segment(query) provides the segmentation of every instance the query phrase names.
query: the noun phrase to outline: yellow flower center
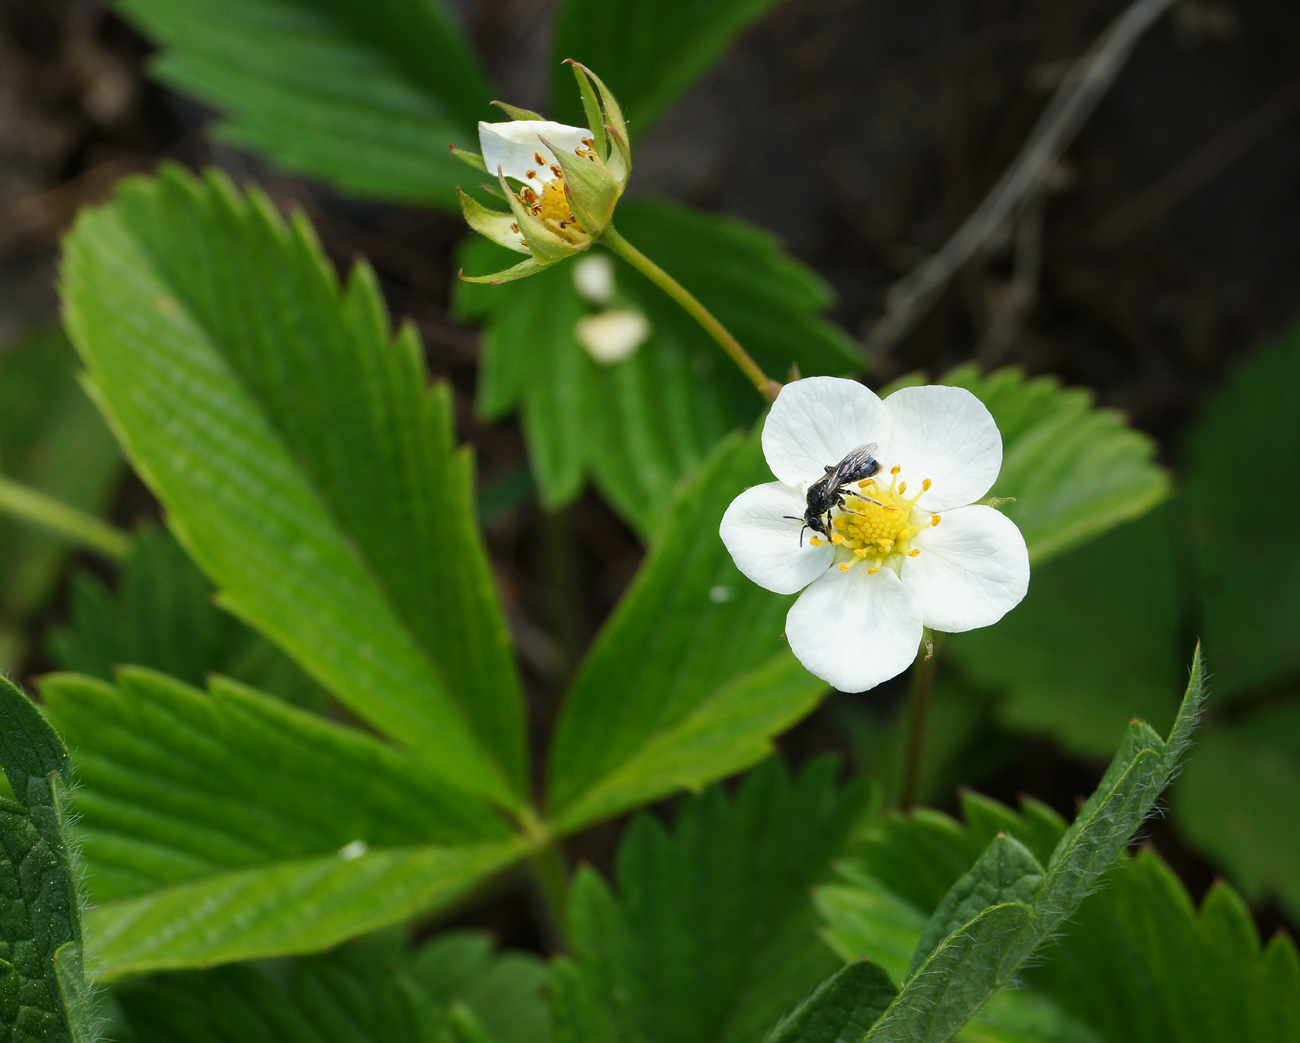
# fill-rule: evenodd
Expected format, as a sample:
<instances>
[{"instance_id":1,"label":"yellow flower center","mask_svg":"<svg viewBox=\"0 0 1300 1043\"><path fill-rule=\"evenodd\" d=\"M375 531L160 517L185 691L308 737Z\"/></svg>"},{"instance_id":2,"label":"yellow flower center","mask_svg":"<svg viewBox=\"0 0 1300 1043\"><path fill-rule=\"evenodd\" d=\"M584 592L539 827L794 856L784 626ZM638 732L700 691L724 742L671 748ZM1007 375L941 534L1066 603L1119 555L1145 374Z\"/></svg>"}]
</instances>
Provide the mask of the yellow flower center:
<instances>
[{"instance_id":1,"label":"yellow flower center","mask_svg":"<svg viewBox=\"0 0 1300 1043\"><path fill-rule=\"evenodd\" d=\"M581 245L591 238L577 220L571 208L564 191L565 184L562 172L558 164L546 167L553 176L543 184L540 194L526 185L516 197L525 206L555 234L573 245ZM539 151L534 157L539 167L545 166L545 158ZM538 170L528 170L528 178L534 178ZM587 150L579 150L580 156Z\"/></svg>"},{"instance_id":2,"label":"yellow flower center","mask_svg":"<svg viewBox=\"0 0 1300 1043\"><path fill-rule=\"evenodd\" d=\"M889 485L875 477L859 482L856 490L846 490L844 506L832 520L831 543L853 555L837 565L844 573L860 562L868 562L868 574L878 573L883 564L898 568L905 557L917 557L921 549L910 546L917 534L926 528L939 524L940 515L923 512L916 505L922 494L931 488L931 479L924 479L914 495L907 496L908 482L897 479L901 469L896 466L891 470ZM814 535L811 542L819 546L823 541Z\"/></svg>"}]
</instances>

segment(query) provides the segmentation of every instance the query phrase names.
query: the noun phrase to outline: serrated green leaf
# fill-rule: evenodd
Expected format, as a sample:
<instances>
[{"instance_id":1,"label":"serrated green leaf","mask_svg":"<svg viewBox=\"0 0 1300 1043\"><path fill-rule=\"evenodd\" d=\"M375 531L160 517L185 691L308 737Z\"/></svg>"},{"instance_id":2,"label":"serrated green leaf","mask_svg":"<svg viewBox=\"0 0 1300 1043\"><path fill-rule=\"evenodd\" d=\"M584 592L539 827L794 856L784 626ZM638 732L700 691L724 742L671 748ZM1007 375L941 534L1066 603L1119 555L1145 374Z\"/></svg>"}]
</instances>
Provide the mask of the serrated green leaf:
<instances>
[{"instance_id":1,"label":"serrated green leaf","mask_svg":"<svg viewBox=\"0 0 1300 1043\"><path fill-rule=\"evenodd\" d=\"M946 642L942 653L955 660L965 678L1000 695L996 711L1004 723L1017 732L1049 736L1064 749L1089 756L1105 756L1113 749L1125 721L1138 716L1164 727L1171 721L1176 705L1181 622L1171 508L1164 504L1137 521L1116 527L1107 534L1103 551L1097 542L1071 550L1036 568L1023 605L995 626L960 635ZM1098 553L1105 553L1107 568L1097 568Z\"/></svg>"},{"instance_id":2,"label":"serrated green leaf","mask_svg":"<svg viewBox=\"0 0 1300 1043\"><path fill-rule=\"evenodd\" d=\"M628 523L647 536L663 518L677 482L698 467L726 431L753 425L763 405L748 382L677 305L620 259L608 258L615 267L617 292L614 305L644 313L653 332L628 360L611 364L597 363L575 338L576 323L593 309L578 296L570 263L508 286L484 287L458 284L455 305L463 317L486 319L478 407L491 418L519 409L542 502L554 506L572 500L588 477ZM704 214L667 201L624 200L617 211L619 230L709 306L770 372L783 375L794 362L808 373L848 371L860 364L852 341L821 316L831 300L829 289L816 275L781 252L771 235L734 219ZM461 258L465 271L491 271L507 262L507 252L477 237L467 243Z\"/></svg>"},{"instance_id":3,"label":"serrated green leaf","mask_svg":"<svg viewBox=\"0 0 1300 1043\"><path fill-rule=\"evenodd\" d=\"M492 1024L491 1043L545 1043L544 1007L538 991L546 971L538 958L522 953L496 954L484 935L458 931L439 938L421 950L410 951L401 935L386 933L344 946L329 954L297 960L272 970L236 965L201 973L172 973L123 984L115 990L122 1014L114 1036L163 1043L334 1043L451 1042L451 1013L456 1002ZM438 954L456 952L471 959L465 969L443 964ZM541 1026L543 1035L524 1036L513 1033L526 1019ZM507 1006L521 1011L494 1009L492 1003L506 998L493 990L510 988ZM434 967L418 969L432 950Z\"/></svg>"},{"instance_id":4,"label":"serrated green leaf","mask_svg":"<svg viewBox=\"0 0 1300 1043\"><path fill-rule=\"evenodd\" d=\"M80 786L74 800L91 893L100 903L149 894L158 889L231 871L316 856L331 856L358 843L370 852L430 845L445 846L504 839L510 832L485 804L449 786L419 762L363 732L337 725L226 679L213 678L207 694L149 670L127 668L119 671L117 686L72 675L47 675L41 688L51 716L75 747Z\"/></svg>"},{"instance_id":5,"label":"serrated green leaf","mask_svg":"<svg viewBox=\"0 0 1300 1043\"><path fill-rule=\"evenodd\" d=\"M935 918L944 927L979 903L969 901L981 891L972 878L988 878L997 904L988 905L940 941L913 968L896 999L867 1036L868 1043L942 1043L952 1037L992 995L1005 986L1035 949L1056 934L1116 861L1175 770L1178 754L1205 698L1203 670L1199 647L1193 661L1191 680L1170 738L1179 742L1170 748L1143 723L1135 721L1097 789L1059 840L1038 887L1029 887L1033 857L1021 848L1007 873L997 873L1011 847L996 840L975 871L958 881L941 904ZM997 893L996 878L1002 877L1009 891L1033 890L1026 901L1004 902L1007 893ZM922 954L936 932L932 928L922 940Z\"/></svg>"},{"instance_id":6,"label":"serrated green leaf","mask_svg":"<svg viewBox=\"0 0 1300 1043\"><path fill-rule=\"evenodd\" d=\"M220 673L301 705L317 706L325 693L277 648L211 603L214 589L167 531L144 525L132 534L130 549L115 591L110 591L97 574L84 570L74 574L69 590L68 625L51 630L46 638L50 654L60 668L111 681L114 667L122 663L150 667L191 684L201 684L208 674Z\"/></svg>"},{"instance_id":7,"label":"serrated green leaf","mask_svg":"<svg viewBox=\"0 0 1300 1043\"><path fill-rule=\"evenodd\" d=\"M551 818L567 831L669 793L681 785L696 787L757 761L774 735L813 707L826 686L795 667L782 636L782 620L790 599L773 597L740 576L717 534L718 521L736 491L767 477L757 437L726 440L679 498L635 581L591 648L565 700L551 749L548 794Z\"/></svg>"},{"instance_id":8,"label":"serrated green leaf","mask_svg":"<svg viewBox=\"0 0 1300 1043\"><path fill-rule=\"evenodd\" d=\"M915 975L923 962L932 955L943 940L991 906L1012 903L1026 904L1032 901L1043 881L1043 868L1028 850L1012 837L1000 835L992 841L969 871L956 882L945 896L927 925L915 952L908 977Z\"/></svg>"},{"instance_id":9,"label":"serrated green leaf","mask_svg":"<svg viewBox=\"0 0 1300 1043\"><path fill-rule=\"evenodd\" d=\"M1063 388L1051 377L1026 378L1020 369L1009 367L984 376L973 366L964 366L947 373L940 382L968 388L988 406L1003 436L1004 462L990 495L1017 498L1003 510L1020 527L1035 565L1145 513L1169 495L1169 474L1155 462L1155 440L1127 426L1118 412L1096 407L1090 391Z\"/></svg>"},{"instance_id":10,"label":"serrated green leaf","mask_svg":"<svg viewBox=\"0 0 1300 1043\"><path fill-rule=\"evenodd\" d=\"M76 358L66 338L57 327L39 327L0 351L0 474L88 513L100 513L122 468L121 455L105 425L75 380ZM61 564L71 548L56 536L0 518L0 629L13 626L42 604L53 588Z\"/></svg>"},{"instance_id":11,"label":"serrated green leaf","mask_svg":"<svg viewBox=\"0 0 1300 1043\"><path fill-rule=\"evenodd\" d=\"M1300 676L1300 644L1295 639L1295 620L1300 617L1300 562L1287 520L1300 513L1300 490L1295 483L1278 480L1300 453L1300 418L1279 396L1279 390L1300 386L1300 327L1239 366L1224 388L1211 402L1191 432L1184 455L1187 462L1186 503L1197 578L1194 589L1200 601L1201 635L1214 654L1217 689L1229 699L1270 683ZM1225 480L1234 488L1267 489L1267 506L1262 525L1239 526L1226 507Z\"/></svg>"},{"instance_id":12,"label":"serrated green leaf","mask_svg":"<svg viewBox=\"0 0 1300 1043\"><path fill-rule=\"evenodd\" d=\"M16 799L0 801L0 1021L7 1041L17 1043L92 1043L99 1038L91 1012L82 958L81 908L66 829L67 754L54 731L31 702L0 675L0 766Z\"/></svg>"},{"instance_id":13,"label":"serrated green leaf","mask_svg":"<svg viewBox=\"0 0 1300 1043\"><path fill-rule=\"evenodd\" d=\"M218 583L223 605L273 639L359 715L410 747L455 784L516 807L524 788L523 720L519 685L472 507L472 460L453 446L448 389L425 390L418 342L409 328L390 340L386 315L371 271L359 266L341 289L304 220L285 227L261 195L240 196L218 174L201 183L171 168L160 179L128 181L113 204L83 213L67 242L63 276L68 326L89 370L88 382L141 473L164 503L171 526L198 564Z\"/></svg>"},{"instance_id":14,"label":"serrated green leaf","mask_svg":"<svg viewBox=\"0 0 1300 1043\"><path fill-rule=\"evenodd\" d=\"M277 862L265 867L227 872L172 886L138 898L107 903L96 908L89 919L92 957L103 980L151 971L211 965L233 961L322 950L354 936L410 918L456 900L522 853L516 841L484 844L400 849Z\"/></svg>"},{"instance_id":15,"label":"serrated green leaf","mask_svg":"<svg viewBox=\"0 0 1300 1043\"><path fill-rule=\"evenodd\" d=\"M764 1039L764 1043L859 1043L895 996L896 990L885 971L870 962L862 961L849 964L820 985L793 1011L781 1020Z\"/></svg>"},{"instance_id":16,"label":"serrated green leaf","mask_svg":"<svg viewBox=\"0 0 1300 1043\"><path fill-rule=\"evenodd\" d=\"M1263 708L1225 727L1207 729L1198 739L1196 748L1175 789L1172 804L1173 819L1186 838L1227 870L1228 876L1253 902L1276 898L1292 916L1300 916L1300 707L1293 703Z\"/></svg>"},{"instance_id":17,"label":"serrated green leaf","mask_svg":"<svg viewBox=\"0 0 1300 1043\"><path fill-rule=\"evenodd\" d=\"M448 144L478 148L474 122L485 114L490 94L485 77L466 38L439 0L374 0L363 7L335 0L119 0L118 10L163 48L152 71L167 84L205 100L225 115L215 132L224 141L261 153L288 170L326 181L349 193L456 209L455 186L466 177L465 167L448 151Z\"/></svg>"},{"instance_id":18,"label":"serrated green leaf","mask_svg":"<svg viewBox=\"0 0 1300 1043\"><path fill-rule=\"evenodd\" d=\"M1246 908L1225 885L1217 885L1198 913L1183 886L1154 852L1148 849L1112 868L1071 916L1068 928L1021 973L1021 989L999 993L956 1038L977 1043L1107 1042L1114 1043L1262 1043L1291 1038L1300 1030L1300 965L1292 941L1278 935L1263 952ZM872 958L888 937L894 974L905 971L904 944L921 939L921 927L946 883L956 882L961 863L1002 829L1037 838L1033 846L1041 854L1059 840L1062 830L1036 810L1018 816L985 798L966 799L966 828L935 812L882 820L857 848L858 861L843 866L841 881L817 889L817 904L828 925L827 938L846 959Z\"/></svg>"},{"instance_id":19,"label":"serrated green leaf","mask_svg":"<svg viewBox=\"0 0 1300 1043\"><path fill-rule=\"evenodd\" d=\"M716 786L684 804L672 834L646 815L637 818L624 838L617 860L616 895L591 870L579 873L568 912L574 959L557 964L556 1037L559 1043L751 1043L835 965L835 957L814 934L809 888L824 873L865 800L860 787L836 788L832 761L811 764L796 780L789 780L777 762L770 762L749 775L731 801Z\"/></svg>"},{"instance_id":20,"label":"serrated green leaf","mask_svg":"<svg viewBox=\"0 0 1300 1043\"><path fill-rule=\"evenodd\" d=\"M566 0L558 14L553 52L552 105L566 119L574 119L581 110L569 69L559 64L565 58L577 59L600 75L617 98L636 132L640 133L674 100L709 69L739 32L763 15L778 0L707 0L698 3L665 5L648 0L624 0L615 6L596 0Z\"/></svg>"}]
</instances>

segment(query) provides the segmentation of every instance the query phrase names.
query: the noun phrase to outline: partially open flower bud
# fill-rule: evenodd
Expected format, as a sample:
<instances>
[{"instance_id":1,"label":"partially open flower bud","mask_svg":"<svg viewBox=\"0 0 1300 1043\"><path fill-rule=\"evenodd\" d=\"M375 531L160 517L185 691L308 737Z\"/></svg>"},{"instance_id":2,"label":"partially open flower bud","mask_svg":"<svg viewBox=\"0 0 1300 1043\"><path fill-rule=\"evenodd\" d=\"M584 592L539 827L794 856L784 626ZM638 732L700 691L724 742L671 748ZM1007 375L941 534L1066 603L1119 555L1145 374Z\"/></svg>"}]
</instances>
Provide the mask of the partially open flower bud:
<instances>
[{"instance_id":1,"label":"partially open flower bud","mask_svg":"<svg viewBox=\"0 0 1300 1043\"><path fill-rule=\"evenodd\" d=\"M496 103L516 119L507 122L479 124L481 156L453 149L456 156L496 177L501 194L510 208L509 214L492 210L458 189L462 210L470 227L501 245L528 255L528 259L504 271L482 276L460 276L468 281L496 283L522 278L589 247L603 233L626 186L631 167L625 123L616 101L598 78L579 64L572 62L590 127L584 128L555 123L523 109Z\"/></svg>"}]
</instances>

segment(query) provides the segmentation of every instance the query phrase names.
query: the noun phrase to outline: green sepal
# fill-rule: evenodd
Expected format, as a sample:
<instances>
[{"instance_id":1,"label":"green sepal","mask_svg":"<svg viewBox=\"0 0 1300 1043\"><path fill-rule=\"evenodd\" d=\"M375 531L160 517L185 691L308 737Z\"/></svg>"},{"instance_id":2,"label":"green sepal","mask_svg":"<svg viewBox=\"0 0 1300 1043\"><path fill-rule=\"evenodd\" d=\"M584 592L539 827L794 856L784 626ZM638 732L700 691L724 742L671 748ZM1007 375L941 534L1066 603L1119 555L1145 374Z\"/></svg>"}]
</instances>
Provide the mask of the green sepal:
<instances>
[{"instance_id":1,"label":"green sepal","mask_svg":"<svg viewBox=\"0 0 1300 1043\"><path fill-rule=\"evenodd\" d=\"M593 81L599 94L604 112L606 125L610 131L621 137L626 143L629 139L625 122L620 106L613 95L598 76L585 66L571 59L566 59L567 63L573 66L576 70L580 70Z\"/></svg>"},{"instance_id":2,"label":"green sepal","mask_svg":"<svg viewBox=\"0 0 1300 1043\"><path fill-rule=\"evenodd\" d=\"M466 282L496 285L521 279L541 271L549 266L550 262L540 262L533 256L512 267L498 272L480 276L466 276L463 271L458 272L459 279Z\"/></svg>"},{"instance_id":3,"label":"green sepal","mask_svg":"<svg viewBox=\"0 0 1300 1043\"><path fill-rule=\"evenodd\" d=\"M576 247L562 239L538 220L510 189L503 174L498 171L497 176L502 191L508 194L506 201L514 215L532 256L542 264L550 264L569 256L578 251Z\"/></svg>"},{"instance_id":4,"label":"green sepal","mask_svg":"<svg viewBox=\"0 0 1300 1043\"><path fill-rule=\"evenodd\" d=\"M461 149L449 143L448 148L451 154L472 168L481 172L487 172L486 164L481 154Z\"/></svg>"},{"instance_id":5,"label":"green sepal","mask_svg":"<svg viewBox=\"0 0 1300 1043\"><path fill-rule=\"evenodd\" d=\"M582 66L570 62L577 81L588 126L592 133L596 154L603 160L606 156L606 144L604 126L605 120L595 91Z\"/></svg>"},{"instance_id":6,"label":"green sepal","mask_svg":"<svg viewBox=\"0 0 1300 1043\"><path fill-rule=\"evenodd\" d=\"M491 104L501 109L509 115L515 120L526 121L544 121L545 117L535 112L500 101L494 100Z\"/></svg>"},{"instance_id":7,"label":"green sepal","mask_svg":"<svg viewBox=\"0 0 1300 1043\"><path fill-rule=\"evenodd\" d=\"M609 136L615 147L610 153L606 161L606 166L610 173L620 184L625 186L630 176L632 166L630 148L625 138L614 130L612 126L607 125L603 128L608 132Z\"/></svg>"},{"instance_id":8,"label":"green sepal","mask_svg":"<svg viewBox=\"0 0 1300 1043\"><path fill-rule=\"evenodd\" d=\"M513 215L488 209L457 186L457 194L464 218L473 230L502 246L519 253L532 254L527 245L521 240L520 235L514 228L515 223Z\"/></svg>"},{"instance_id":9,"label":"green sepal","mask_svg":"<svg viewBox=\"0 0 1300 1043\"><path fill-rule=\"evenodd\" d=\"M564 175L565 194L584 230L595 238L610 220L621 193L620 185L608 172L598 156L583 157L560 149L544 138L539 138L554 156Z\"/></svg>"}]
</instances>

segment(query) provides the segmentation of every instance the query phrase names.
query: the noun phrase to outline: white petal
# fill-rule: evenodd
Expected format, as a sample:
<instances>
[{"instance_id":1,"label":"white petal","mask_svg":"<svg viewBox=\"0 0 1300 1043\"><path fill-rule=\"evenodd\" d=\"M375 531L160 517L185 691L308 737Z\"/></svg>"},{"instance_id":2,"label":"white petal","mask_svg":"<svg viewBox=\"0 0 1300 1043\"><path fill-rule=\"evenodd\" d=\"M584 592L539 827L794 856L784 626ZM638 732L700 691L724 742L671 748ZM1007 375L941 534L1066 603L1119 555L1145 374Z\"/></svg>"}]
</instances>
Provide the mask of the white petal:
<instances>
[{"instance_id":1,"label":"white petal","mask_svg":"<svg viewBox=\"0 0 1300 1043\"><path fill-rule=\"evenodd\" d=\"M481 151L488 174L495 175L499 168L506 176L528 184L537 191L555 177L549 167L555 163L555 156L539 141L542 136L560 148L572 150L582 146L583 139L592 137L589 130L548 121L523 120L497 123L478 123ZM543 156L544 164L536 163L536 154Z\"/></svg>"},{"instance_id":2,"label":"white petal","mask_svg":"<svg viewBox=\"0 0 1300 1043\"><path fill-rule=\"evenodd\" d=\"M836 464L853 449L864 444L876 442L883 446L889 443L890 418L878 397L862 384L851 380L829 377L809 377L785 385L773 405L764 426L762 440L765 457L775 476L791 486L821 478L826 466Z\"/></svg>"},{"instance_id":3,"label":"white petal","mask_svg":"<svg viewBox=\"0 0 1300 1043\"><path fill-rule=\"evenodd\" d=\"M797 658L812 673L844 692L863 692L902 672L916 657L923 632L921 611L896 573L887 568L872 576L864 565L856 565L847 574L834 567L806 589L786 616L786 635Z\"/></svg>"},{"instance_id":4,"label":"white petal","mask_svg":"<svg viewBox=\"0 0 1300 1043\"><path fill-rule=\"evenodd\" d=\"M777 593L786 594L797 592L822 574L830 566L835 550L829 543L815 548L801 531L805 499L796 490L777 481L746 489L730 504L721 521L720 535L740 571L755 583Z\"/></svg>"},{"instance_id":5,"label":"white petal","mask_svg":"<svg viewBox=\"0 0 1300 1043\"><path fill-rule=\"evenodd\" d=\"M582 317L575 324L575 337L595 361L604 364L611 364L627 359L649 337L651 330L649 322L641 312L629 309L608 309L597 314Z\"/></svg>"},{"instance_id":6,"label":"white petal","mask_svg":"<svg viewBox=\"0 0 1300 1043\"><path fill-rule=\"evenodd\" d=\"M992 624L1020 602L1028 589L1029 567L1026 544L1016 525L992 507L973 505L943 513L940 524L921 532L912 543L921 552L902 567L902 580L919 605L926 626L939 631L962 632Z\"/></svg>"},{"instance_id":7,"label":"white petal","mask_svg":"<svg viewBox=\"0 0 1300 1043\"><path fill-rule=\"evenodd\" d=\"M934 485L919 502L928 511L941 511L969 504L985 495L997 477L1002 461L1002 440L992 416L980 400L963 388L932 385L902 389L889 396L883 404L894 420L893 437L880 461L887 467L900 465L902 476L913 486L928 477Z\"/></svg>"}]
</instances>

